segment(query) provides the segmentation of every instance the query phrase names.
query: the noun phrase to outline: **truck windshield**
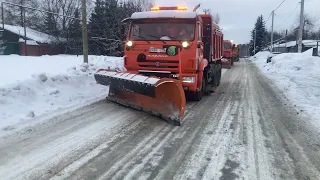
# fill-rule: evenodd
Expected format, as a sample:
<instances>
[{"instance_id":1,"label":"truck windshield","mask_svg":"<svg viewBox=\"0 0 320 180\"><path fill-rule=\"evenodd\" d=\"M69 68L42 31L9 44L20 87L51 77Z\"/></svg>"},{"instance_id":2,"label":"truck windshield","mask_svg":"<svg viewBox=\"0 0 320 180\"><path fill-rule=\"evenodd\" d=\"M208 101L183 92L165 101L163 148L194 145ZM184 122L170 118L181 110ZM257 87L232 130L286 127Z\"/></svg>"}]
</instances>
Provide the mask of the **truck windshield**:
<instances>
[{"instance_id":1,"label":"truck windshield","mask_svg":"<svg viewBox=\"0 0 320 180\"><path fill-rule=\"evenodd\" d=\"M166 22L161 23L157 22L158 23L133 23L131 29L130 36L130 40L145 40L152 41L160 40L164 41L169 40L167 41L174 40L183 41L183 40L187 41L191 41L194 40L195 36L194 30L195 28L195 24L191 23L164 23Z\"/></svg>"},{"instance_id":2,"label":"truck windshield","mask_svg":"<svg viewBox=\"0 0 320 180\"><path fill-rule=\"evenodd\" d=\"M224 49L231 49L231 44L227 43L224 43Z\"/></svg>"}]
</instances>

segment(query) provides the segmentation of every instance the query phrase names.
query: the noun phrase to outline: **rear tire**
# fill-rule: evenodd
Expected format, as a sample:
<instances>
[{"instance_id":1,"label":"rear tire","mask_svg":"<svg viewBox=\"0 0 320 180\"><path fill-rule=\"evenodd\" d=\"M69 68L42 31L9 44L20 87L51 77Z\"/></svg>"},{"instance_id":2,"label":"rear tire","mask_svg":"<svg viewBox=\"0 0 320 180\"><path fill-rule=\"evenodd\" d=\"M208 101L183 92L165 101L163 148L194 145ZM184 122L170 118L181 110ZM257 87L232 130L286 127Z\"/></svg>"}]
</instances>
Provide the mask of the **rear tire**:
<instances>
[{"instance_id":1,"label":"rear tire","mask_svg":"<svg viewBox=\"0 0 320 180\"><path fill-rule=\"evenodd\" d=\"M222 75L222 67L220 67L220 69L217 74L218 77L217 84L215 85L219 86L220 84L221 79ZM231 65L230 68L228 69L231 69Z\"/></svg>"}]
</instances>

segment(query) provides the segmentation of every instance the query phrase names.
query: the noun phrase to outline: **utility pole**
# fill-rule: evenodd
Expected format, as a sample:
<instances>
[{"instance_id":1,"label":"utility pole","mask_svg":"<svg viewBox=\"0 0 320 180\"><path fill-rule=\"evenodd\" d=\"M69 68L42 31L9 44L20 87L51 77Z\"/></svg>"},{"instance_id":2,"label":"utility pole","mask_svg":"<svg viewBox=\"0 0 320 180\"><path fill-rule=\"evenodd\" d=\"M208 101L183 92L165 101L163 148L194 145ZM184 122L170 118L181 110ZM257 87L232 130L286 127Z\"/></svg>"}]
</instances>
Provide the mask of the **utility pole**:
<instances>
[{"instance_id":1,"label":"utility pole","mask_svg":"<svg viewBox=\"0 0 320 180\"><path fill-rule=\"evenodd\" d=\"M272 12L272 21L271 34L271 52L273 52L273 42L274 28L274 9Z\"/></svg>"},{"instance_id":2,"label":"utility pole","mask_svg":"<svg viewBox=\"0 0 320 180\"><path fill-rule=\"evenodd\" d=\"M27 56L27 39L26 24L26 10L23 8L22 7L23 13L23 22L24 30L25 44L25 49L24 47L25 52L25 56Z\"/></svg>"},{"instance_id":3,"label":"utility pole","mask_svg":"<svg viewBox=\"0 0 320 180\"><path fill-rule=\"evenodd\" d=\"M4 2L1 2L1 7L2 21L2 27L4 31Z\"/></svg>"},{"instance_id":4,"label":"utility pole","mask_svg":"<svg viewBox=\"0 0 320 180\"><path fill-rule=\"evenodd\" d=\"M287 49L287 42L288 30L286 28L285 41L285 46Z\"/></svg>"},{"instance_id":5,"label":"utility pole","mask_svg":"<svg viewBox=\"0 0 320 180\"><path fill-rule=\"evenodd\" d=\"M301 4L300 19L299 33L298 36L298 52L301 53L302 53L302 38L303 34L304 18L304 0L301 0Z\"/></svg>"},{"instance_id":6,"label":"utility pole","mask_svg":"<svg viewBox=\"0 0 320 180\"><path fill-rule=\"evenodd\" d=\"M255 27L255 31L254 29L255 33L254 42L254 54L256 54L256 39L257 33L257 29Z\"/></svg>"},{"instance_id":7,"label":"utility pole","mask_svg":"<svg viewBox=\"0 0 320 180\"><path fill-rule=\"evenodd\" d=\"M82 33L83 45L83 49L84 63L88 63L88 47L87 30L87 21L86 17L87 19L86 10L86 0L82 0Z\"/></svg>"}]
</instances>

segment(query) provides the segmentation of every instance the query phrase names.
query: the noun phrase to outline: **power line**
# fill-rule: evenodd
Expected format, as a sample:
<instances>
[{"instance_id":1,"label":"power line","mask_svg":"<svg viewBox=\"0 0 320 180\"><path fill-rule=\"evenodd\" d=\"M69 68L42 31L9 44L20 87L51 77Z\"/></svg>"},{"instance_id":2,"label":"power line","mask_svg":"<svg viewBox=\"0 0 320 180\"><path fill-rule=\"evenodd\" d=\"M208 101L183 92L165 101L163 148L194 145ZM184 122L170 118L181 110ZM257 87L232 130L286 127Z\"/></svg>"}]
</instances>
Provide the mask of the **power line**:
<instances>
[{"instance_id":1,"label":"power line","mask_svg":"<svg viewBox=\"0 0 320 180\"><path fill-rule=\"evenodd\" d=\"M271 12L266 22L266 24L269 20L272 14L272 12Z\"/></svg>"},{"instance_id":2,"label":"power line","mask_svg":"<svg viewBox=\"0 0 320 180\"><path fill-rule=\"evenodd\" d=\"M287 0L283 0L278 6L277 8L272 11L276 11L279 7L280 9L281 5ZM273 13L271 12L269 16L267 22L266 20L266 24L268 22L270 18Z\"/></svg>"},{"instance_id":3,"label":"power line","mask_svg":"<svg viewBox=\"0 0 320 180\"><path fill-rule=\"evenodd\" d=\"M276 11L280 6L281 8L281 5L287 0L283 0L280 4L274 11Z\"/></svg>"},{"instance_id":4,"label":"power line","mask_svg":"<svg viewBox=\"0 0 320 180\"><path fill-rule=\"evenodd\" d=\"M283 25L287 25L288 23L288 19L291 18L291 17L299 6L300 4L300 2L298 2L296 6L292 11L289 16L285 19L284 23L281 24Z\"/></svg>"},{"instance_id":5,"label":"power line","mask_svg":"<svg viewBox=\"0 0 320 180\"><path fill-rule=\"evenodd\" d=\"M295 30L290 33L289 33L284 37L278 39L273 42L276 43L286 38L287 36L292 34L299 30L300 29L295 29ZM271 45L271 42L270 42L265 45Z\"/></svg>"}]
</instances>

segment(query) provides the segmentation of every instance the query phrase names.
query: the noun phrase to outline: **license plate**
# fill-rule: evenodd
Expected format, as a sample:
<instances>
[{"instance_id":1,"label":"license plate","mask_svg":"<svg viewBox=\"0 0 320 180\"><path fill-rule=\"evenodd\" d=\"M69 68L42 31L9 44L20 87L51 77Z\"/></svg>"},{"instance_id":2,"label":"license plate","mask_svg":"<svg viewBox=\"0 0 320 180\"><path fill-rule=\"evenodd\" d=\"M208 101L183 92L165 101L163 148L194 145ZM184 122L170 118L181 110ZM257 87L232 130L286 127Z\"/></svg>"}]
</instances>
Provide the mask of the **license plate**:
<instances>
[{"instance_id":1,"label":"license plate","mask_svg":"<svg viewBox=\"0 0 320 180\"><path fill-rule=\"evenodd\" d=\"M164 48L151 48L150 47L149 52L158 53L166 53L166 49Z\"/></svg>"}]
</instances>

